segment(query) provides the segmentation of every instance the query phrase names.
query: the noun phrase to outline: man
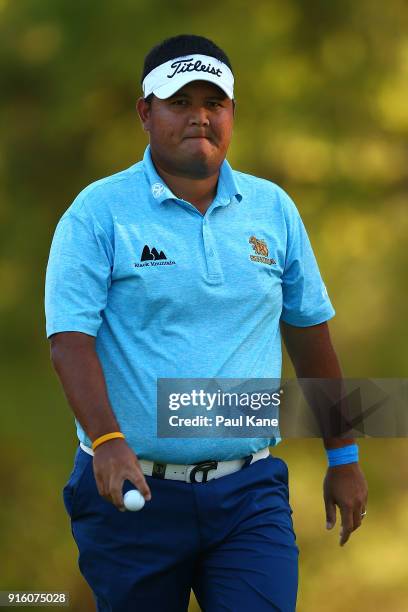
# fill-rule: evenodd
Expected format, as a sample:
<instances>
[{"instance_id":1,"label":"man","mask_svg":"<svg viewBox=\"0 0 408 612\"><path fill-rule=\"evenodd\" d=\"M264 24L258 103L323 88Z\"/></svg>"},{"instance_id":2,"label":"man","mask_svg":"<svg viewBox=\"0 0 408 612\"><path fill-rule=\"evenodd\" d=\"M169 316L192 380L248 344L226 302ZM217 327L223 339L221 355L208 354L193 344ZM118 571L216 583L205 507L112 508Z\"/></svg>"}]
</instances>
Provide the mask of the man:
<instances>
[{"instance_id":1,"label":"man","mask_svg":"<svg viewBox=\"0 0 408 612\"><path fill-rule=\"evenodd\" d=\"M299 377L339 378L341 374L326 323L334 314L299 213L289 196L274 183L232 170L225 158L232 134L235 108L232 67L226 54L207 38L184 34L164 41L147 54L142 78L143 96L137 102L138 114L150 140L142 161L123 171L87 186L63 215L54 235L47 271L46 288L47 335L51 342L51 357L75 416L79 442L73 471L63 493L79 555L79 567L94 593L98 610L127 611L157 609L180 612L187 609L191 587L203 611L295 610L297 593L298 555L289 502L287 465L267 449L279 442L279 438L176 439L156 437L157 378L279 378L281 374L281 331ZM354 440L325 439L331 463L325 478L324 494L328 524L335 524L337 504L342 518L341 545L360 524L367 500L366 483L358 464ZM128 482L137 487L147 501L141 512L124 512L123 488Z\"/></svg>"}]
</instances>

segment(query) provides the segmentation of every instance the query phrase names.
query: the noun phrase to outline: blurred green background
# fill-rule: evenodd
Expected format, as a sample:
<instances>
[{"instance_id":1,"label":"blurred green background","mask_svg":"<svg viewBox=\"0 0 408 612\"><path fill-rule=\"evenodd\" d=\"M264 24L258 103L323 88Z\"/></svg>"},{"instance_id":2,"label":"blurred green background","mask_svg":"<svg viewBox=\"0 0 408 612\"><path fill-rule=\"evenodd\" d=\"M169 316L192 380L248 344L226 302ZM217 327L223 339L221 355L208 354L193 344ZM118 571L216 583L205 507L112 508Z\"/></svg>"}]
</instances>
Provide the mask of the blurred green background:
<instances>
[{"instance_id":1,"label":"blurred green background","mask_svg":"<svg viewBox=\"0 0 408 612\"><path fill-rule=\"evenodd\" d=\"M2 430L0 450L0 590L69 590L72 611L94 610L92 595L77 566L77 552L60 494L71 470L76 441L73 417L51 366L43 312L44 276L51 238L58 219L81 189L94 180L126 168L141 158L147 141L135 111L144 54L163 38L183 32L208 36L228 52L236 75L237 110L233 141L227 158L236 169L268 178L282 186L295 200L306 225L337 315L329 325L346 377L404 377L408 367L406 312L407 308L408 62L408 4L403 0L376 2L372 0L255 0L251 5L241 0L195 3L185 1L91 0L75 3L64 0L0 0L1 137L0 152L0 334ZM370 487L367 518L343 549L338 546L339 526L326 533L322 488L326 462L321 440L285 440L274 451L289 464L291 504L300 553L299 612L404 611L408 610L408 483L407 440L360 440L361 463ZM284 374L294 373L286 358ZM192 597L191 610L199 610Z\"/></svg>"}]
</instances>

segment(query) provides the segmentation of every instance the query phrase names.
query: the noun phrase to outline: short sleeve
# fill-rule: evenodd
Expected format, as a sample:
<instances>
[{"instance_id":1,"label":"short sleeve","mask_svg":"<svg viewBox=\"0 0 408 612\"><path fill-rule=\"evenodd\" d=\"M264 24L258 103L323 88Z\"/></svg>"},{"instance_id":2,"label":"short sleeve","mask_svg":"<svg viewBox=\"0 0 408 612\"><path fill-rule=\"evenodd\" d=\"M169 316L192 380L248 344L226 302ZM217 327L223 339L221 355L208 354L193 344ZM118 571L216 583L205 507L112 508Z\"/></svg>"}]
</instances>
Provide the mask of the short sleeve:
<instances>
[{"instance_id":1,"label":"short sleeve","mask_svg":"<svg viewBox=\"0 0 408 612\"><path fill-rule=\"evenodd\" d=\"M318 324L326 321L334 316L335 311L328 296L326 288L321 276L313 250L304 225L296 206L289 196L284 191L280 190L287 231L287 241L285 265L282 277L282 284L283 302L281 318L284 322L294 326L304 327Z\"/></svg>"},{"instance_id":2,"label":"short sleeve","mask_svg":"<svg viewBox=\"0 0 408 612\"><path fill-rule=\"evenodd\" d=\"M52 241L46 273L45 292L46 333L48 337L57 332L76 331L96 336L102 321L101 313L106 308L108 292L111 282L111 247L105 232L90 218L71 213L65 213L58 223Z\"/></svg>"}]
</instances>

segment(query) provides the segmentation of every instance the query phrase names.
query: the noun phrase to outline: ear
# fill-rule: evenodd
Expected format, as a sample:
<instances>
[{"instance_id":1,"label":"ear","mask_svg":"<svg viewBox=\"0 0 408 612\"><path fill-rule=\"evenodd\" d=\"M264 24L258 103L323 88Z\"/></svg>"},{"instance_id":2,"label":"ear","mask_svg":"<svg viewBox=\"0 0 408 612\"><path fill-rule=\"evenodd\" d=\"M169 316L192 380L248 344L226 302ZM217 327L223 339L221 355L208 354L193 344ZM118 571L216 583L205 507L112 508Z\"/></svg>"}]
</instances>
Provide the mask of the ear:
<instances>
[{"instance_id":1,"label":"ear","mask_svg":"<svg viewBox=\"0 0 408 612\"><path fill-rule=\"evenodd\" d=\"M143 129L148 132L150 131L150 125L151 105L141 96L137 101L136 107Z\"/></svg>"}]
</instances>

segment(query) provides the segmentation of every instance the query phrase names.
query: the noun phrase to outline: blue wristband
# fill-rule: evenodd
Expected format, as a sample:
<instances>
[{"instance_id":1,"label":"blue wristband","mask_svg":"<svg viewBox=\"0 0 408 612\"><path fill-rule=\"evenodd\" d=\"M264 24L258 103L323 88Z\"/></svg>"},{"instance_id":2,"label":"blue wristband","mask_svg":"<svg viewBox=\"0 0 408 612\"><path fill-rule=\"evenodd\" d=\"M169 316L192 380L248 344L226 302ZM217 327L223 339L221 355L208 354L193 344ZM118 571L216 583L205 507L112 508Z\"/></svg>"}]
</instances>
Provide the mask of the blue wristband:
<instances>
[{"instance_id":1,"label":"blue wristband","mask_svg":"<svg viewBox=\"0 0 408 612\"><path fill-rule=\"evenodd\" d=\"M334 449L326 449L326 453L328 458L329 463L329 467L351 463L358 462L358 448L357 444L352 444L346 446Z\"/></svg>"}]
</instances>

